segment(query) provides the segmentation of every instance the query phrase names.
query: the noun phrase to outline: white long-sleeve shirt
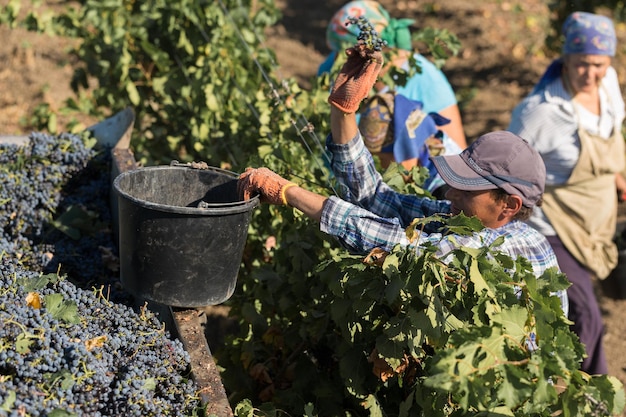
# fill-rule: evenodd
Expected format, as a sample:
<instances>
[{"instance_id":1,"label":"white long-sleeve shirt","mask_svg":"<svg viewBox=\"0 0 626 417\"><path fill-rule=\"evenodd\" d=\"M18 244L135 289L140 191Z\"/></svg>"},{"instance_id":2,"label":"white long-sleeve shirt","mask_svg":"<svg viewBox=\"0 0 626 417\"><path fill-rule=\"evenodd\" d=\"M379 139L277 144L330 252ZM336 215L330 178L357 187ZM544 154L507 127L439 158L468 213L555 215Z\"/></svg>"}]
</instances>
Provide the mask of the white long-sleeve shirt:
<instances>
[{"instance_id":1,"label":"white long-sleeve shirt","mask_svg":"<svg viewBox=\"0 0 626 417\"><path fill-rule=\"evenodd\" d=\"M625 106L616 72L613 67L609 67L600 87L601 115L595 115L579 105L574 104L571 96L564 87L560 77L547 84L544 89L528 96L514 109L508 130L524 138L541 154L546 166L546 185L560 185L567 182L578 160L580 153L580 141L578 135L578 122L587 132L609 139L614 128L621 129L625 114ZM535 208L529 224L547 236L557 235L540 207Z\"/></svg>"}]
</instances>

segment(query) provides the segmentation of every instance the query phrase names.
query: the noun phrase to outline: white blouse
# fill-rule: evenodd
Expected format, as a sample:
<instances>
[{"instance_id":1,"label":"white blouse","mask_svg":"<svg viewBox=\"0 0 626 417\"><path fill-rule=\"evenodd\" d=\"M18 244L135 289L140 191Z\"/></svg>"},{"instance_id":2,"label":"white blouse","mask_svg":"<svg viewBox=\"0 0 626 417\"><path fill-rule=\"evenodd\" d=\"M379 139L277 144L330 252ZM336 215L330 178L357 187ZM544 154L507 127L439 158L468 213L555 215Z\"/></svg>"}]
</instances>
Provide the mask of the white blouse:
<instances>
[{"instance_id":1,"label":"white blouse","mask_svg":"<svg viewBox=\"0 0 626 417\"><path fill-rule=\"evenodd\" d=\"M625 114L624 102L616 72L613 67L609 67L600 87L601 115L595 115L580 105L574 103L570 95L564 87L561 78L557 78L548 84L545 89L528 96L514 109L508 130L526 139L543 157L546 167L546 185L555 185L564 184L570 176L578 160L580 152L580 142L577 131L578 124L588 132L608 139L615 129L621 129ZM534 227L547 236L556 234L540 208L536 207L529 223Z\"/></svg>"}]
</instances>

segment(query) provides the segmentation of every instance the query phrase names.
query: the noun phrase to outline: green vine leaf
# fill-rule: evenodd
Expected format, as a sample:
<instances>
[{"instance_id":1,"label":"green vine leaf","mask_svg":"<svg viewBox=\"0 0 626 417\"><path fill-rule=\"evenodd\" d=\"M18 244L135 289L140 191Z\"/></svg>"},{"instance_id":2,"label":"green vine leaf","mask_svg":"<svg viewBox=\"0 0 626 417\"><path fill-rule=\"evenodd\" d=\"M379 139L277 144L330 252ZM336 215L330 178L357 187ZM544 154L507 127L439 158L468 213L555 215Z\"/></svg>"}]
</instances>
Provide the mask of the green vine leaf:
<instances>
[{"instance_id":1,"label":"green vine leaf","mask_svg":"<svg viewBox=\"0 0 626 417\"><path fill-rule=\"evenodd\" d=\"M44 296L45 306L48 311L55 319L63 321L67 323L74 324L80 323L80 317L78 313L78 309L76 303L72 300L64 300L63 295L56 293L55 293Z\"/></svg>"},{"instance_id":2,"label":"green vine leaf","mask_svg":"<svg viewBox=\"0 0 626 417\"><path fill-rule=\"evenodd\" d=\"M520 305L514 305L503 309L499 314L493 316L492 318L494 322L500 324L505 334L517 343L521 344L528 335L527 327L528 315L527 310Z\"/></svg>"},{"instance_id":3,"label":"green vine leaf","mask_svg":"<svg viewBox=\"0 0 626 417\"><path fill-rule=\"evenodd\" d=\"M2 410L8 412L12 411L16 400L17 399L16 392L12 390L8 391L4 401L0 406L0 410Z\"/></svg>"}]
</instances>

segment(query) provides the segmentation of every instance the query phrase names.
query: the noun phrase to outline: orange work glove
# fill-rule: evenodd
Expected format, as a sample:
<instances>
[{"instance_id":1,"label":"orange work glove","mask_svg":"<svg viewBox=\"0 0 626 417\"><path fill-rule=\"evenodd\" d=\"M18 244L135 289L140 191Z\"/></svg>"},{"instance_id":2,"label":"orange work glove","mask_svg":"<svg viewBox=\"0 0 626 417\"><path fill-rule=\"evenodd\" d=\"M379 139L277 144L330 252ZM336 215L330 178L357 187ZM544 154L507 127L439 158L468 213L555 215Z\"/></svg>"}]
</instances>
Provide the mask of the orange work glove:
<instances>
[{"instance_id":1,"label":"orange work glove","mask_svg":"<svg viewBox=\"0 0 626 417\"><path fill-rule=\"evenodd\" d=\"M298 185L283 178L267 168L263 167L258 169L251 168L247 168L245 172L240 175L237 186L239 195L244 200L248 200L255 195L259 194L261 198L261 202L277 205L288 205L284 193L287 188Z\"/></svg>"},{"instance_id":2,"label":"orange work glove","mask_svg":"<svg viewBox=\"0 0 626 417\"><path fill-rule=\"evenodd\" d=\"M361 101L367 97L376 81L383 64L383 57L382 53L368 48L363 44L359 43L353 47L346 50L348 57L336 79L328 99L329 103L346 113L353 113L357 111Z\"/></svg>"}]
</instances>

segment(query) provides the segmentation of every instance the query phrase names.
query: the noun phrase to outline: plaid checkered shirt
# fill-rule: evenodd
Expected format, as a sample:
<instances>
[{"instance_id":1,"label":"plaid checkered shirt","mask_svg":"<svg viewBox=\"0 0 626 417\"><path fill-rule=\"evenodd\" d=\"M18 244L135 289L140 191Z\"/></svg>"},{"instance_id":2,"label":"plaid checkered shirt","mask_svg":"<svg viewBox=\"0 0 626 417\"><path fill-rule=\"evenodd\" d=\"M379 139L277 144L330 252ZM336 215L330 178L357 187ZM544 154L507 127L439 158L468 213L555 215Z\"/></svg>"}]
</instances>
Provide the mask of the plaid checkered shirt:
<instances>
[{"instance_id":1,"label":"plaid checkered shirt","mask_svg":"<svg viewBox=\"0 0 626 417\"><path fill-rule=\"evenodd\" d=\"M335 237L349 252L365 254L375 248L380 248L389 251L397 244L410 245L404 229L415 219L432 215L450 213L451 205L448 201L398 193L385 184L376 168L372 157L359 134L347 144L334 144L329 136L326 146L332 157L331 164L332 170L339 183L342 197L331 196L325 203L322 214L320 228L324 232ZM498 228L485 228L480 232L467 236L434 232L421 234L416 242L412 243L418 252L423 244L429 242L438 247L437 255L446 261L446 257L451 251L460 247L480 248L491 244L502 235L506 239L497 249L513 258L521 256L530 261L536 276L540 276L550 267L558 267L556 257L550 245L544 236L524 222L515 220ZM560 296L564 311L567 311L567 299L564 291Z\"/></svg>"}]
</instances>

